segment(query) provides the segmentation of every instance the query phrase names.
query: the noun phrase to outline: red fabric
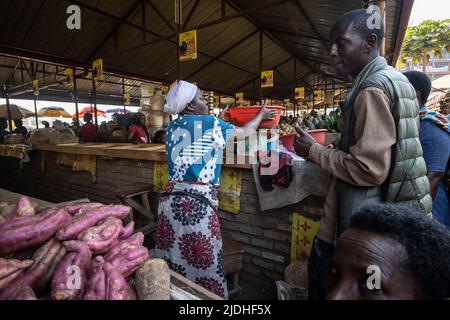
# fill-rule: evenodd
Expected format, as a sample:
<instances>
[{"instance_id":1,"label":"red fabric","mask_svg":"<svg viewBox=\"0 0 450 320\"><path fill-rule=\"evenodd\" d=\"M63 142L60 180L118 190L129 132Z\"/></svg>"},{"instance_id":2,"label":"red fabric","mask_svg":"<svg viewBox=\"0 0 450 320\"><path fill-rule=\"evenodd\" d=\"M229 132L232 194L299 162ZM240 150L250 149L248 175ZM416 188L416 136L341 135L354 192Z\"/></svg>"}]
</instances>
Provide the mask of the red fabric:
<instances>
[{"instance_id":1,"label":"red fabric","mask_svg":"<svg viewBox=\"0 0 450 320\"><path fill-rule=\"evenodd\" d=\"M138 126L134 125L132 125L129 130L130 133L134 133L132 140L140 144L144 144L148 143L148 138L146 133L144 129Z\"/></svg>"},{"instance_id":2,"label":"red fabric","mask_svg":"<svg viewBox=\"0 0 450 320\"><path fill-rule=\"evenodd\" d=\"M89 142L94 142L96 138L96 129L95 125L91 123L86 123L88 124L83 125L80 130L80 134L79 134L82 141Z\"/></svg>"}]
</instances>

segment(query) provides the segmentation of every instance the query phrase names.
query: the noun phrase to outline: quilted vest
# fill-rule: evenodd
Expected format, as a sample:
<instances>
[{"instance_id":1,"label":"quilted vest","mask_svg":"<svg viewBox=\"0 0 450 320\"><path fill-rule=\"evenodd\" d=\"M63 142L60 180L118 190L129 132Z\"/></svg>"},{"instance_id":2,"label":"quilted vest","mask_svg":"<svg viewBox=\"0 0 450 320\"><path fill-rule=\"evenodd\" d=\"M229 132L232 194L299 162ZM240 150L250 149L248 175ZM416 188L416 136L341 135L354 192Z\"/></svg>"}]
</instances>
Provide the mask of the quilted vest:
<instances>
[{"instance_id":1,"label":"quilted vest","mask_svg":"<svg viewBox=\"0 0 450 320\"><path fill-rule=\"evenodd\" d=\"M355 208L372 200L376 202L386 202L400 204L412 207L423 213L431 214L432 208L432 199L430 195L430 187L422 148L419 138L419 106L415 90L406 77L389 65L384 58L378 57L362 73L347 97L343 110L345 124L343 129L340 147L344 152L348 152L351 146L355 144L354 131L356 119L354 113L354 101L361 90L368 87L375 87L381 89L388 97L391 103L391 110L396 126L397 142L392 148L392 162L388 177L383 185L375 188L363 188L362 196L353 196L353 192L341 192L339 199L344 208L341 205L339 211L343 214L342 210L350 203L350 208ZM340 181L337 188L362 189ZM345 228L351 217L341 217L344 222L340 229Z\"/></svg>"}]
</instances>

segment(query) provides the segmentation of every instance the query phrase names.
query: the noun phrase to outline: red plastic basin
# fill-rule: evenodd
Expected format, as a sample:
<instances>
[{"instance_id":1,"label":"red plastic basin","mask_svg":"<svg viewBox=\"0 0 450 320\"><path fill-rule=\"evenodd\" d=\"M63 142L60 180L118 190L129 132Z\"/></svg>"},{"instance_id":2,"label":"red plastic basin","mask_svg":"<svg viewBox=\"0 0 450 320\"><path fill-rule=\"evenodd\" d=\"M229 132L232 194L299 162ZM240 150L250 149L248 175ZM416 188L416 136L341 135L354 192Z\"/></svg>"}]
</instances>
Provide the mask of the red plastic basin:
<instances>
[{"instance_id":1,"label":"red plastic basin","mask_svg":"<svg viewBox=\"0 0 450 320\"><path fill-rule=\"evenodd\" d=\"M281 136L280 139L282 142L283 146L287 149L292 152L295 152L294 143L295 143L295 139L297 135L294 132L293 134L285 135L286 136Z\"/></svg>"},{"instance_id":2,"label":"red plastic basin","mask_svg":"<svg viewBox=\"0 0 450 320\"><path fill-rule=\"evenodd\" d=\"M325 143L325 133L328 131L325 129L320 129L316 130L311 130L306 132L313 137L317 142L318 143L324 145Z\"/></svg>"},{"instance_id":3,"label":"red plastic basin","mask_svg":"<svg viewBox=\"0 0 450 320\"><path fill-rule=\"evenodd\" d=\"M227 110L228 115L235 126L243 126L252 120L257 116L260 111L261 107L259 106L252 106L248 107L238 107ZM275 127L279 123L284 107L278 106L267 106L267 108L277 110L276 115L274 119L270 120L265 120L261 122L259 128L264 129L270 129Z\"/></svg>"}]
</instances>

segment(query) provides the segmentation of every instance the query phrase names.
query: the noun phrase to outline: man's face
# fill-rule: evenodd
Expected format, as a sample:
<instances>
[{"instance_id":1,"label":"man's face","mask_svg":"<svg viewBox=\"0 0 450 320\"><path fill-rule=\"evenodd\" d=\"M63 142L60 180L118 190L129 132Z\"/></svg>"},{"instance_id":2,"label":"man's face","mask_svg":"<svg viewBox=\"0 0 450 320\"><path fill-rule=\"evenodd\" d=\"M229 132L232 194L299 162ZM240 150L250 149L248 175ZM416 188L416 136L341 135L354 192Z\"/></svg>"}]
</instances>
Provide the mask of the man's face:
<instances>
[{"instance_id":1,"label":"man's face","mask_svg":"<svg viewBox=\"0 0 450 320\"><path fill-rule=\"evenodd\" d=\"M350 75L355 79L367 63L367 53L366 40L359 34L352 30L352 22L348 25L343 25L343 24L335 26L330 35L330 42L329 53L332 59L332 64L335 69L337 74L345 77Z\"/></svg>"},{"instance_id":2,"label":"man's face","mask_svg":"<svg viewBox=\"0 0 450 320\"><path fill-rule=\"evenodd\" d=\"M332 258L332 272L330 280L330 290L327 299L336 300L411 300L417 297L417 287L416 282L405 268L403 263L407 256L405 249L400 243L385 236L371 232L355 229L348 229L341 237L338 241L335 251ZM372 271L368 270L368 266L377 266L380 271L380 288L371 289L371 284L375 283L371 277L377 273Z\"/></svg>"}]
</instances>

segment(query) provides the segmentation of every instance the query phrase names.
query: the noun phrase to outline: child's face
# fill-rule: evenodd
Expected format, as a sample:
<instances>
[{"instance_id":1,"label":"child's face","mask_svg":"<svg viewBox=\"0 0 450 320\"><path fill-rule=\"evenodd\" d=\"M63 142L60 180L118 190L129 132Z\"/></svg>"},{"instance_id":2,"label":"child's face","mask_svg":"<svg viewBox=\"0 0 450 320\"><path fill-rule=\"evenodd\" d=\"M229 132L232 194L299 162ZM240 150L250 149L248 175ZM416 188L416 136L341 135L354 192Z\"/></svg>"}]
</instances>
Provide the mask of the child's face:
<instances>
[{"instance_id":1,"label":"child's face","mask_svg":"<svg viewBox=\"0 0 450 320\"><path fill-rule=\"evenodd\" d=\"M161 140L164 145L166 142L166 134L164 134L161 136Z\"/></svg>"}]
</instances>

